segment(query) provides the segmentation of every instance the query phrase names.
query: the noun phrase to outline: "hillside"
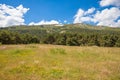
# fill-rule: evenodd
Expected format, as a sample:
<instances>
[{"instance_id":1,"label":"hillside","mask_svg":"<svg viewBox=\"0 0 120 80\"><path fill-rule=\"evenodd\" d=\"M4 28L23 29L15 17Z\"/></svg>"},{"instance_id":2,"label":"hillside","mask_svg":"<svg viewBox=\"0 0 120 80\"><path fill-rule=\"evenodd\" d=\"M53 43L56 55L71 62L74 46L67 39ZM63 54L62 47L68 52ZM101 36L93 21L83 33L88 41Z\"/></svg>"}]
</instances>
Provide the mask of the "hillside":
<instances>
[{"instance_id":1,"label":"hillside","mask_svg":"<svg viewBox=\"0 0 120 80\"><path fill-rule=\"evenodd\" d=\"M15 33L16 35L19 34L22 36L24 35L27 36L31 36L29 37L33 39L25 40L26 38L25 36L22 42L21 40L21 43L37 43L35 42L40 43L38 42L48 44L67 45L74 45L76 46L85 45L83 46L88 45L86 46L90 45L103 46L111 47L115 46L119 47L120 45L120 28L114 28L102 26L94 26L86 24L68 24L64 25L46 25L30 26L15 26L11 27L1 28L0 31L9 31L12 35L13 34ZM14 37L16 37L15 34ZM34 38L31 37L35 36L34 37ZM12 44L12 42L9 43ZM5 32L7 33L9 32ZM2 42L1 40L0 42ZM15 43L14 41L13 43ZM17 41L16 43L18 43ZM26 34L28 35L25 35Z\"/></svg>"},{"instance_id":2,"label":"hillside","mask_svg":"<svg viewBox=\"0 0 120 80\"><path fill-rule=\"evenodd\" d=\"M88 32L86 33L93 32L105 33L109 32L107 33L111 32L120 34L120 28L105 27L103 26L95 26L84 24L67 24L62 26L60 25L61 26L57 25L45 25L31 26L14 26L5 28L1 28L0 30L5 30L14 31L22 33L27 33L37 35L51 33L72 33L70 32L75 33L79 33Z\"/></svg>"}]
</instances>

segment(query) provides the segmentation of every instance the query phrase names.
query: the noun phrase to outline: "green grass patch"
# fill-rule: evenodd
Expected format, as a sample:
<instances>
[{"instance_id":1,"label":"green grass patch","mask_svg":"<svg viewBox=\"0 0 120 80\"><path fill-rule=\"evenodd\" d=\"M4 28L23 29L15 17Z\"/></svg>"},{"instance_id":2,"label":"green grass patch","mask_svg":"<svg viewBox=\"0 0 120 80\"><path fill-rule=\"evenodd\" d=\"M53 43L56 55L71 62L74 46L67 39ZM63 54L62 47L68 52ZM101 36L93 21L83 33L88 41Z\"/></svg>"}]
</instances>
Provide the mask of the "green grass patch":
<instances>
[{"instance_id":1,"label":"green grass patch","mask_svg":"<svg viewBox=\"0 0 120 80\"><path fill-rule=\"evenodd\" d=\"M31 44L33 45L4 45L0 46L0 80L44 80L120 80L120 48L95 47L78 47L66 46L46 45L37 45Z\"/></svg>"},{"instance_id":2,"label":"green grass patch","mask_svg":"<svg viewBox=\"0 0 120 80\"><path fill-rule=\"evenodd\" d=\"M53 54L66 54L66 53L65 49L61 48L54 48L50 49L50 52Z\"/></svg>"}]
</instances>

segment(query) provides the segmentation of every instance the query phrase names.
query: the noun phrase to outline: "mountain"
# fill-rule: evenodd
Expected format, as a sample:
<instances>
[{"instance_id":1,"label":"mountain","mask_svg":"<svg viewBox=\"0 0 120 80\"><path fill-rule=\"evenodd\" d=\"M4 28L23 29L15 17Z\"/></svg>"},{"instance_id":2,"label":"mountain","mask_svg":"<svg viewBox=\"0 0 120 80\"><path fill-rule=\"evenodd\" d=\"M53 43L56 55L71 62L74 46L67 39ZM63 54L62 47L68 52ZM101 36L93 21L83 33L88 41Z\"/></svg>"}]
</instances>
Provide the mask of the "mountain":
<instances>
[{"instance_id":1,"label":"mountain","mask_svg":"<svg viewBox=\"0 0 120 80\"><path fill-rule=\"evenodd\" d=\"M23 34L24 33L28 33L34 35L42 35L47 34L50 33L48 34L55 33L81 33L85 32L90 33L88 32L92 33L94 32L105 33L109 32L108 33L110 32L111 33L116 33L120 34L120 28L116 28L101 26L94 26L86 24L66 24L64 25L43 25L33 26L35 25L31 26L23 26L25 25L21 26L14 26L10 27L2 28L0 30L7 30L15 32L18 32Z\"/></svg>"},{"instance_id":2,"label":"mountain","mask_svg":"<svg viewBox=\"0 0 120 80\"><path fill-rule=\"evenodd\" d=\"M120 47L120 28L116 28L101 26L94 26L86 24L67 24L63 25L49 25L27 26L24 25L20 26L15 26L3 28L0 28L0 42L3 44L20 44L39 43L50 44L65 45L86 46L86 45L89 46L93 45L98 46L104 46L111 47L115 46ZM18 39L19 37L19 41Z\"/></svg>"}]
</instances>

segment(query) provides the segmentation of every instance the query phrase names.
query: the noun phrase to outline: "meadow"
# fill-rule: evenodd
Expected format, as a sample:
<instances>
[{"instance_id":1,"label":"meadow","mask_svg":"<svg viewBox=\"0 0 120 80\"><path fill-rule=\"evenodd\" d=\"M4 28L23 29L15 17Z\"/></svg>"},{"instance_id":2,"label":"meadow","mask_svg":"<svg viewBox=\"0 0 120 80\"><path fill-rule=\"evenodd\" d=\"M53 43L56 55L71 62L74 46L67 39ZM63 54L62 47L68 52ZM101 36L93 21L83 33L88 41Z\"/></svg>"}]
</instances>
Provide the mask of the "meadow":
<instances>
[{"instance_id":1,"label":"meadow","mask_svg":"<svg viewBox=\"0 0 120 80\"><path fill-rule=\"evenodd\" d=\"M89 47L85 46L84 47L76 46L66 46L52 45L34 44L31 44L27 45L1 45L0 48L0 80L120 80L120 48L114 47L101 47L93 46Z\"/></svg>"}]
</instances>

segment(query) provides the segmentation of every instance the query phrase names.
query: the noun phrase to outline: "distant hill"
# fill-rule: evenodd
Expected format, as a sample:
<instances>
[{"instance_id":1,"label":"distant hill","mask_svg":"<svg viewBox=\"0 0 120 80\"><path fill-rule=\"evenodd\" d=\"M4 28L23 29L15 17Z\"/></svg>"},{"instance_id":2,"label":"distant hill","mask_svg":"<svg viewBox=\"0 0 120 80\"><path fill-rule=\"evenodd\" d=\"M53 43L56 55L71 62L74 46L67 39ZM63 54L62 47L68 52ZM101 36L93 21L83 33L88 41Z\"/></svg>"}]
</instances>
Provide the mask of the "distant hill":
<instances>
[{"instance_id":1,"label":"distant hill","mask_svg":"<svg viewBox=\"0 0 120 80\"><path fill-rule=\"evenodd\" d=\"M104 33L116 33L120 34L120 28L116 28L101 26L94 26L86 24L67 24L63 25L62 26L60 25L41 25L33 26L35 25L31 26L15 26L3 28L0 28L0 30L7 30L15 32L18 32L23 34L24 33L28 33L34 35L42 35L46 34L50 33L48 34L55 33L84 33L82 32L93 33L94 32L106 34Z\"/></svg>"},{"instance_id":2,"label":"distant hill","mask_svg":"<svg viewBox=\"0 0 120 80\"><path fill-rule=\"evenodd\" d=\"M86 46L104 46L111 47L115 46L120 47L120 28L115 28L103 26L94 26L86 24L66 24L64 25L43 25L33 26L35 25L29 26L24 26L26 25L19 26L15 26L3 28L0 28L0 35L2 39L0 39L2 44L5 42L5 44L22 43L22 44L37 43L41 43L50 44L65 45ZM19 37L21 41L17 42L17 37ZM7 37L4 38L4 34L6 36L7 34ZM3 30L3 34L2 32ZM9 35L8 33L9 31ZM11 37L12 35L12 39ZM18 35L19 34L21 35ZM6 43L7 42L9 43Z\"/></svg>"}]
</instances>

